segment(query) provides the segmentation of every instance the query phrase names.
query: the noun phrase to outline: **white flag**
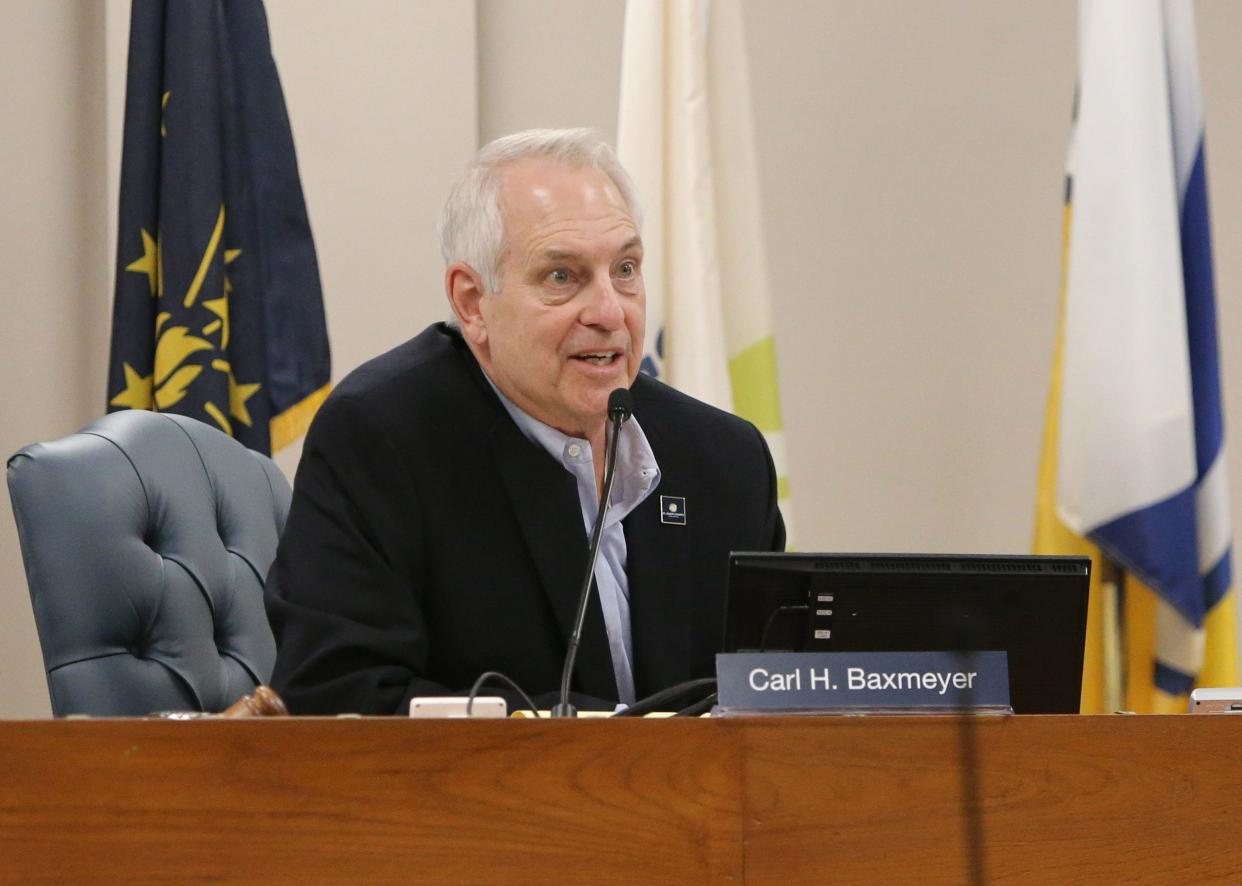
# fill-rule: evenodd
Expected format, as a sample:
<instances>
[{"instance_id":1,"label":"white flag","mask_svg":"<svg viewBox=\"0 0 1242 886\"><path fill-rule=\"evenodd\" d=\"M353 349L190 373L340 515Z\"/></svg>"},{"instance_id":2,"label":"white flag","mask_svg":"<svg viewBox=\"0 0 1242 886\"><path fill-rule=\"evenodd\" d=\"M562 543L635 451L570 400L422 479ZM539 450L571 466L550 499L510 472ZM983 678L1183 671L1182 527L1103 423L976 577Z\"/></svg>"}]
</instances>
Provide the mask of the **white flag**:
<instances>
[{"instance_id":1,"label":"white flag","mask_svg":"<svg viewBox=\"0 0 1242 886\"><path fill-rule=\"evenodd\" d=\"M628 0L625 18L618 139L619 158L634 179L644 204L644 275L647 291L647 340L644 370L684 392L751 421L764 433L776 463L782 511L788 529L791 523L785 451L780 410L741 9L738 0Z\"/></svg>"}]
</instances>

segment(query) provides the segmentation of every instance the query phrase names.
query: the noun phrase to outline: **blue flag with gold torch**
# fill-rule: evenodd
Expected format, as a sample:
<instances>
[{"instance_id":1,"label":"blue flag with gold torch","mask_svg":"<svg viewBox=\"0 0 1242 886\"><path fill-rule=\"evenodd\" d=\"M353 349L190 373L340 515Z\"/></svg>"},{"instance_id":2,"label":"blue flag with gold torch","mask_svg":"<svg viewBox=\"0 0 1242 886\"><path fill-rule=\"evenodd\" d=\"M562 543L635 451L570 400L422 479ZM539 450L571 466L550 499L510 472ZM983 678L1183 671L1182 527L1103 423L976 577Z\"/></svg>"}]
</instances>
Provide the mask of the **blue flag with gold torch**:
<instances>
[{"instance_id":1,"label":"blue flag with gold torch","mask_svg":"<svg viewBox=\"0 0 1242 886\"><path fill-rule=\"evenodd\" d=\"M266 16L261 0L134 0L132 7L119 212L118 249L108 390L109 411L130 408L177 412L216 425L252 449L268 454L300 436L330 388L330 357L317 260L299 178L291 130L269 40Z\"/></svg>"}]
</instances>

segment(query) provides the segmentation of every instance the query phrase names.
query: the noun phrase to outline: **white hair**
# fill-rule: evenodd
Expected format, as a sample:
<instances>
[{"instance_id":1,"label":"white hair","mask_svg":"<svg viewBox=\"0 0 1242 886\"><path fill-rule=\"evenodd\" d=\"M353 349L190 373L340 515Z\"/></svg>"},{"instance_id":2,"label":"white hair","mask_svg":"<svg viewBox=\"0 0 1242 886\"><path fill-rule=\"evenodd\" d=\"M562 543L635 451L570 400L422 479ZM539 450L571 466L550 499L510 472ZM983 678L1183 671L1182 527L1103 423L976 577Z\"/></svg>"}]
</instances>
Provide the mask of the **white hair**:
<instances>
[{"instance_id":1,"label":"white hair","mask_svg":"<svg viewBox=\"0 0 1242 886\"><path fill-rule=\"evenodd\" d=\"M617 188L636 227L641 227L641 214L634 185L612 149L595 130L584 128L569 129L531 129L496 139L478 151L452 186L440 218L438 228L441 251L446 264L465 262L481 276L488 291L495 294L500 288L500 262L505 246L500 201L501 174L505 166L526 158L544 158L572 167L588 167L604 173Z\"/></svg>"}]
</instances>

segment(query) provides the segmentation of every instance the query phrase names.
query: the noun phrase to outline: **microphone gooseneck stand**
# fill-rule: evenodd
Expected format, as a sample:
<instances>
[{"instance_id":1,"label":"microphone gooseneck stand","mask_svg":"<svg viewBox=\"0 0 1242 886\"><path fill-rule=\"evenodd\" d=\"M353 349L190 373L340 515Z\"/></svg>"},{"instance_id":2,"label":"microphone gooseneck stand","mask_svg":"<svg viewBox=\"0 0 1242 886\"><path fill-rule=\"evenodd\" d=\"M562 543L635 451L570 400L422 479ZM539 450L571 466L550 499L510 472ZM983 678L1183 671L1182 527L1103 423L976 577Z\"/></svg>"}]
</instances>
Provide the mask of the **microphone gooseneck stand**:
<instances>
[{"instance_id":1,"label":"microphone gooseneck stand","mask_svg":"<svg viewBox=\"0 0 1242 886\"><path fill-rule=\"evenodd\" d=\"M554 718L576 717L577 711L569 702L569 689L586 613L605 517L609 506L616 464L616 456L622 424L629 418L632 412L632 398L628 389L618 388L610 394L608 404L608 424L605 431L611 430L611 438L606 447L604 481L588 551L587 565L580 592L574 626L570 639L561 679L559 702L551 711Z\"/></svg>"}]
</instances>

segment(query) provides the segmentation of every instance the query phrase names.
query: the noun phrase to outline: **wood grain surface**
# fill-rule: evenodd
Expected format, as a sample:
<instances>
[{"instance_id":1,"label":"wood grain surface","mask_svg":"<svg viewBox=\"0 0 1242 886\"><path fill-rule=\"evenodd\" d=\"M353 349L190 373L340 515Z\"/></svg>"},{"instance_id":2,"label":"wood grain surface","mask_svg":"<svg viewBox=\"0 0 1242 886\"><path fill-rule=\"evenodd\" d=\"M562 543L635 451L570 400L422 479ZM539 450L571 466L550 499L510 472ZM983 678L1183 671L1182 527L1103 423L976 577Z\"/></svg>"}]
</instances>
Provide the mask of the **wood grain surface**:
<instances>
[{"instance_id":1,"label":"wood grain surface","mask_svg":"<svg viewBox=\"0 0 1242 886\"><path fill-rule=\"evenodd\" d=\"M805 883L1109 883L1242 882L1242 778L1238 773L1242 720L1230 716L1114 717L736 719L653 721L412 721L397 719L124 720L0 722L0 880L12 882Z\"/></svg>"},{"instance_id":2,"label":"wood grain surface","mask_svg":"<svg viewBox=\"0 0 1242 886\"><path fill-rule=\"evenodd\" d=\"M1027 716L966 718L879 718L784 722L777 728L748 729L744 749L748 882L919 883L1242 883L1242 720L1231 717L1076 717Z\"/></svg>"}]
</instances>

